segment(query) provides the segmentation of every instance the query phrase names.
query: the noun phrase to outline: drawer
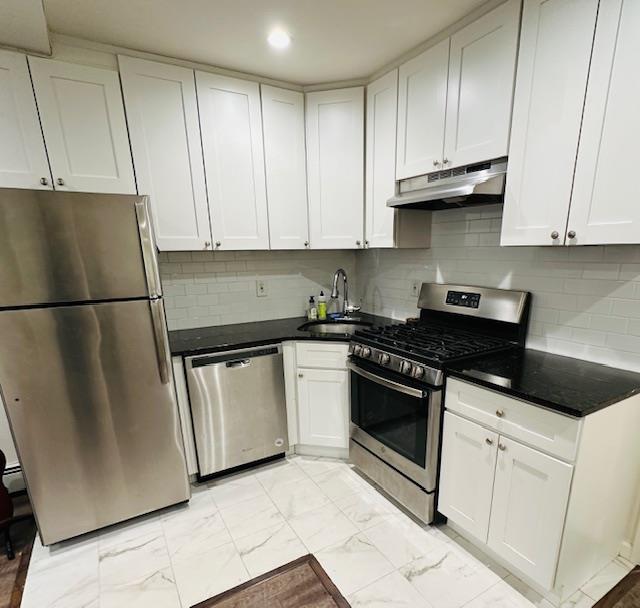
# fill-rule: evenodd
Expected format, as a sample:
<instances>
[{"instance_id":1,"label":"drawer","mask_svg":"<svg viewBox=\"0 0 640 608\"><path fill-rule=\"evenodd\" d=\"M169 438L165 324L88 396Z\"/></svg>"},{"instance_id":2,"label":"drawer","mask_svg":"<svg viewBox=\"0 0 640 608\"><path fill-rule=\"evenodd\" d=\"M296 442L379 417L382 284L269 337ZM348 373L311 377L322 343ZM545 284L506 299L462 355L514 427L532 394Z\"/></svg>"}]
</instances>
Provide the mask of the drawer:
<instances>
[{"instance_id":1,"label":"drawer","mask_svg":"<svg viewBox=\"0 0 640 608\"><path fill-rule=\"evenodd\" d=\"M315 368L346 369L346 365L348 353L348 343L336 342L316 342L307 341L296 343L296 352L297 366Z\"/></svg>"},{"instance_id":2,"label":"drawer","mask_svg":"<svg viewBox=\"0 0 640 608\"><path fill-rule=\"evenodd\" d=\"M445 407L496 431L501 434L512 437L550 454L569 461L575 461L581 421L576 419L552 412L532 404L453 378L448 378L445 400Z\"/></svg>"}]
</instances>

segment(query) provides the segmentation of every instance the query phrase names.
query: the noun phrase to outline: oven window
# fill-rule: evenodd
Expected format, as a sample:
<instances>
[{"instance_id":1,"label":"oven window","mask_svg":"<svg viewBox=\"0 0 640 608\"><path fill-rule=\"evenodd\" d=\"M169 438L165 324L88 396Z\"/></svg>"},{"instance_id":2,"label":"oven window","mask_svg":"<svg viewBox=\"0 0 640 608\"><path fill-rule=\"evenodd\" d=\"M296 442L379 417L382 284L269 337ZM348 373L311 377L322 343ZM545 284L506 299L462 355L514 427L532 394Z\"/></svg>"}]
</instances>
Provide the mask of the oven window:
<instances>
[{"instance_id":1,"label":"oven window","mask_svg":"<svg viewBox=\"0 0 640 608\"><path fill-rule=\"evenodd\" d=\"M351 372L351 420L364 431L388 447L421 467L426 467L427 426L427 412L428 396L420 398L403 393L384 386Z\"/></svg>"}]
</instances>

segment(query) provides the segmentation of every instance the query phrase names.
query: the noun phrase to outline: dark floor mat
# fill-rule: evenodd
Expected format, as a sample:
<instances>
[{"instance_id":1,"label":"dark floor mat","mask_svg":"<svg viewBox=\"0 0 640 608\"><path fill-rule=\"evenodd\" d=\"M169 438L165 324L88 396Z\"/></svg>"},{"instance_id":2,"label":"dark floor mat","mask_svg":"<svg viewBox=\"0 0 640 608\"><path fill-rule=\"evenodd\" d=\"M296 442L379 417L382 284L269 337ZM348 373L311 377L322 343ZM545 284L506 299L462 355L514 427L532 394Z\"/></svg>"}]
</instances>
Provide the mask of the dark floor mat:
<instances>
[{"instance_id":1,"label":"dark floor mat","mask_svg":"<svg viewBox=\"0 0 640 608\"><path fill-rule=\"evenodd\" d=\"M637 566L599 601L595 604L594 608L640 608L640 566Z\"/></svg>"},{"instance_id":2,"label":"dark floor mat","mask_svg":"<svg viewBox=\"0 0 640 608\"><path fill-rule=\"evenodd\" d=\"M316 559L311 555L307 555L253 579L241 585L195 605L191 608L243 608L257 607L288 608L349 608L349 604L340 593Z\"/></svg>"},{"instance_id":3,"label":"dark floor mat","mask_svg":"<svg viewBox=\"0 0 640 608\"><path fill-rule=\"evenodd\" d=\"M30 558L36 531L34 521L27 521L16 524L12 530L12 536L14 543L15 559L7 560L6 554L0 551L0 608L16 608L20 606Z\"/></svg>"}]
</instances>

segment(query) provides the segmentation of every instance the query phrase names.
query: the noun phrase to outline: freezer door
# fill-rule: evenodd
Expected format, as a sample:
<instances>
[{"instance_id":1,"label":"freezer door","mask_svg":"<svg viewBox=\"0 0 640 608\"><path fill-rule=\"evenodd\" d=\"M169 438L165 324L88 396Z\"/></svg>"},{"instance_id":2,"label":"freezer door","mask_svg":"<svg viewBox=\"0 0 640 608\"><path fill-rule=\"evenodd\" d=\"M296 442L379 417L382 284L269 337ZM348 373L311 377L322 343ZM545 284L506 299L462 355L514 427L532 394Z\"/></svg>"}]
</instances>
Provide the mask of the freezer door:
<instances>
[{"instance_id":1,"label":"freezer door","mask_svg":"<svg viewBox=\"0 0 640 608\"><path fill-rule=\"evenodd\" d=\"M11 427L43 542L49 544L166 506L187 500L190 494L172 376L165 373L162 362L169 363L165 327L154 327L154 318L164 321L162 300L150 301L133 301L0 312L0 384Z\"/></svg>"},{"instance_id":2,"label":"freezer door","mask_svg":"<svg viewBox=\"0 0 640 608\"><path fill-rule=\"evenodd\" d=\"M0 308L41 304L121 299L159 295L155 247L152 238L145 197L117 195L35 191L15 189L0 189Z\"/></svg>"}]
</instances>

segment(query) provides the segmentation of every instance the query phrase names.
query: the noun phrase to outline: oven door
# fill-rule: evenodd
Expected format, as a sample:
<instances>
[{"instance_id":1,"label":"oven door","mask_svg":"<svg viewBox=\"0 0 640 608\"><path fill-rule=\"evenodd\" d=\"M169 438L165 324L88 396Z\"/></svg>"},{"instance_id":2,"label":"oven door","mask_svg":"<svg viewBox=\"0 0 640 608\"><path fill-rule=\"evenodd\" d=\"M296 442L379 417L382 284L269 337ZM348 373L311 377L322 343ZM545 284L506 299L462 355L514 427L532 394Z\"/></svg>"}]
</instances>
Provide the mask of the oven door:
<instances>
[{"instance_id":1,"label":"oven door","mask_svg":"<svg viewBox=\"0 0 640 608\"><path fill-rule=\"evenodd\" d=\"M351 412L351 438L429 492L435 491L436 481L440 421L441 415L441 390L422 387L409 379L401 382L394 373L368 365L360 365L352 360L347 364L350 371Z\"/></svg>"}]
</instances>

